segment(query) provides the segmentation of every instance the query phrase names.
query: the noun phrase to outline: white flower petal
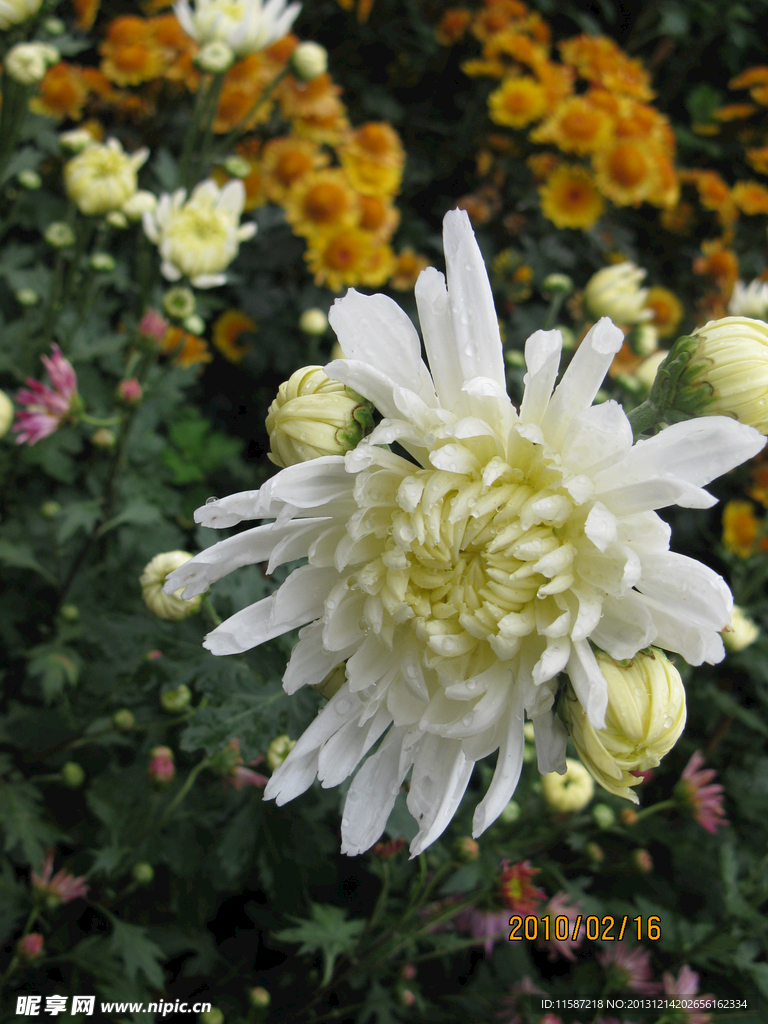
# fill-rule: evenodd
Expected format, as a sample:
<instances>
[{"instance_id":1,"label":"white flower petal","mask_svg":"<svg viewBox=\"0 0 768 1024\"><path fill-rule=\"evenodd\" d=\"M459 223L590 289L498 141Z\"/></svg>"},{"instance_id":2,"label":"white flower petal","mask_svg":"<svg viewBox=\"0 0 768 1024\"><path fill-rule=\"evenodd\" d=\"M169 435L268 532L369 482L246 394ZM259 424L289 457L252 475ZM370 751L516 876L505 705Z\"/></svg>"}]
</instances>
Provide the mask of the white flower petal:
<instances>
[{"instance_id":1,"label":"white flower petal","mask_svg":"<svg viewBox=\"0 0 768 1024\"><path fill-rule=\"evenodd\" d=\"M523 763L524 733L522 702L518 699L510 705L505 717L504 730L493 777L485 796L475 810L473 818L472 832L474 839L482 834L499 816L511 799L518 783Z\"/></svg>"},{"instance_id":2,"label":"white flower petal","mask_svg":"<svg viewBox=\"0 0 768 1024\"><path fill-rule=\"evenodd\" d=\"M620 660L631 658L639 651L648 646L654 639L655 631L650 614L642 598L632 592L619 599L609 596L603 601L603 615L597 627L592 633L590 639L613 658Z\"/></svg>"},{"instance_id":3,"label":"white flower petal","mask_svg":"<svg viewBox=\"0 0 768 1024\"><path fill-rule=\"evenodd\" d=\"M536 716L533 720L538 765L538 769L541 774L556 772L562 775L566 770L566 748L568 736L568 730L553 708Z\"/></svg>"},{"instance_id":4,"label":"white flower petal","mask_svg":"<svg viewBox=\"0 0 768 1024\"><path fill-rule=\"evenodd\" d=\"M415 857L440 836L453 816L466 789L474 764L465 757L459 740L447 740L428 734L419 741L416 748L407 807L419 825L419 831L410 846L411 858Z\"/></svg>"},{"instance_id":5,"label":"white flower petal","mask_svg":"<svg viewBox=\"0 0 768 1024\"><path fill-rule=\"evenodd\" d=\"M524 393L519 413L521 422L539 424L546 412L558 373L562 348L562 336L559 330L539 330L530 336L525 343L525 358L528 371L524 378Z\"/></svg>"},{"instance_id":6,"label":"white flower petal","mask_svg":"<svg viewBox=\"0 0 768 1024\"><path fill-rule=\"evenodd\" d=\"M342 817L342 853L352 856L359 854L370 848L381 837L401 786L411 765L411 758L404 756L403 741L407 730L393 726L384 737L377 751L367 759L355 776L347 794Z\"/></svg>"},{"instance_id":7,"label":"white flower petal","mask_svg":"<svg viewBox=\"0 0 768 1024\"><path fill-rule=\"evenodd\" d=\"M318 777L323 788L329 788L339 785L353 772L368 751L392 723L391 715L383 708L379 708L371 720L364 725L360 725L355 719L351 720L326 741L319 753L318 766Z\"/></svg>"},{"instance_id":8,"label":"white flower petal","mask_svg":"<svg viewBox=\"0 0 768 1024\"><path fill-rule=\"evenodd\" d=\"M594 729L601 729L605 727L605 716L608 700L607 685L588 641L583 641L572 644L567 670L574 690Z\"/></svg>"},{"instance_id":9,"label":"white flower petal","mask_svg":"<svg viewBox=\"0 0 768 1024\"><path fill-rule=\"evenodd\" d=\"M326 677L334 668L343 663L347 652L343 651L328 652L323 648L322 641L323 621L319 620L300 629L298 642L293 649L283 677L283 687L286 693L292 694L304 685L317 685L323 682Z\"/></svg>"},{"instance_id":10,"label":"white flower petal","mask_svg":"<svg viewBox=\"0 0 768 1024\"><path fill-rule=\"evenodd\" d=\"M453 335L448 296L444 275L431 267L422 271L416 283L415 294L420 324L431 373L440 404L455 411L469 411L469 405L461 390L465 380Z\"/></svg>"}]
</instances>

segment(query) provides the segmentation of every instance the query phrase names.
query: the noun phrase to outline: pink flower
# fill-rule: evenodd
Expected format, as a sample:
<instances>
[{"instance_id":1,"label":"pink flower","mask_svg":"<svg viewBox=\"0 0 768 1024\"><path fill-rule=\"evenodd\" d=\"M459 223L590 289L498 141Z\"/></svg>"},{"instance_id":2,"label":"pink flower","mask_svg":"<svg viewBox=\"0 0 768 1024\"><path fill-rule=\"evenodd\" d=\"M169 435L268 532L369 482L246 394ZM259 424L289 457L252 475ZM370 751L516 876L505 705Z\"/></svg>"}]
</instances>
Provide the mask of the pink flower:
<instances>
[{"instance_id":1,"label":"pink flower","mask_svg":"<svg viewBox=\"0 0 768 1024\"><path fill-rule=\"evenodd\" d=\"M692 816L696 822L708 831L714 834L717 828L728 824L723 807L723 786L719 784L710 784L717 774L714 769L700 770L704 762L704 757L701 751L696 751L692 756L675 787L674 795L680 809Z\"/></svg>"},{"instance_id":2,"label":"pink flower","mask_svg":"<svg viewBox=\"0 0 768 1024\"><path fill-rule=\"evenodd\" d=\"M172 750L165 746L157 746L150 751L150 761L148 767L148 774L151 782L156 786L161 788L170 784L175 776L174 756Z\"/></svg>"},{"instance_id":3,"label":"pink flower","mask_svg":"<svg viewBox=\"0 0 768 1024\"><path fill-rule=\"evenodd\" d=\"M160 343L168 330L169 323L162 315L159 311L149 308L142 318L139 324L139 333L144 337Z\"/></svg>"},{"instance_id":4,"label":"pink flower","mask_svg":"<svg viewBox=\"0 0 768 1024\"><path fill-rule=\"evenodd\" d=\"M31 961L42 955L44 944L44 938L42 934L38 933L31 933L20 939L16 948L18 957L25 961Z\"/></svg>"},{"instance_id":5,"label":"pink flower","mask_svg":"<svg viewBox=\"0 0 768 1024\"><path fill-rule=\"evenodd\" d=\"M551 898L542 916L550 918L549 927L549 941L545 940L543 927L539 927L539 937L536 944L540 947L548 950L548 960L555 961L559 956L571 961L577 960L573 950L577 948L582 944L584 936L584 927L580 927L575 941L574 936L576 920L580 916L581 908L579 903L569 904L567 893L561 892ZM557 917L566 917L568 921L567 929L560 922L560 934L566 933L563 939L558 938Z\"/></svg>"},{"instance_id":6,"label":"pink flower","mask_svg":"<svg viewBox=\"0 0 768 1024\"><path fill-rule=\"evenodd\" d=\"M663 987L660 983L652 982L651 952L640 947L628 948L622 943L613 944L597 954L598 961L606 973L612 991L620 994L630 992L651 996L661 992Z\"/></svg>"},{"instance_id":7,"label":"pink flower","mask_svg":"<svg viewBox=\"0 0 768 1024\"><path fill-rule=\"evenodd\" d=\"M245 767L243 760L239 753L240 747L240 742L238 738L233 738L228 745L228 753L232 760L232 765L225 777L225 783L230 785L238 791L247 786L262 788L269 782L267 777L254 771L249 767ZM264 761L263 755L248 763L253 767Z\"/></svg>"},{"instance_id":8,"label":"pink flower","mask_svg":"<svg viewBox=\"0 0 768 1024\"><path fill-rule=\"evenodd\" d=\"M134 405L140 402L142 397L142 387L138 380L134 377L120 381L117 388L117 396L120 401L127 405Z\"/></svg>"},{"instance_id":9,"label":"pink flower","mask_svg":"<svg viewBox=\"0 0 768 1024\"><path fill-rule=\"evenodd\" d=\"M534 885L532 880L540 869L533 868L528 860L514 864L506 860L501 863L502 871L499 882L499 891L503 900L514 914L525 916L533 913L540 902L546 898L544 891Z\"/></svg>"},{"instance_id":10,"label":"pink flower","mask_svg":"<svg viewBox=\"0 0 768 1024\"><path fill-rule=\"evenodd\" d=\"M39 875L33 871L31 877L33 888L36 894L45 897L46 905L51 909L61 903L67 903L76 899L85 897L90 889L83 877L76 877L62 869L53 876L54 850L49 850Z\"/></svg>"},{"instance_id":11,"label":"pink flower","mask_svg":"<svg viewBox=\"0 0 768 1024\"><path fill-rule=\"evenodd\" d=\"M502 939L507 938L509 931L509 910L483 910L479 908L473 907L459 913L453 920L457 929L483 941L483 946L486 956L490 955L494 944Z\"/></svg>"},{"instance_id":12,"label":"pink flower","mask_svg":"<svg viewBox=\"0 0 768 1024\"><path fill-rule=\"evenodd\" d=\"M664 994L669 997L685 999L693 997L698 995L699 975L687 965L683 965L676 980L670 972L665 972L663 976ZM708 1012L701 1012L697 1010L686 1010L687 1015L687 1024L711 1024L712 1018ZM700 995L699 999L713 999L712 995Z\"/></svg>"},{"instance_id":13,"label":"pink flower","mask_svg":"<svg viewBox=\"0 0 768 1024\"><path fill-rule=\"evenodd\" d=\"M48 373L52 387L31 378L27 378L27 388L18 390L15 397L18 408L14 430L18 435L16 439L17 444L27 443L31 446L57 430L63 421L77 414L80 404L77 388L77 378L71 363L62 355L58 345L52 344L52 357L41 356L41 360Z\"/></svg>"}]
</instances>

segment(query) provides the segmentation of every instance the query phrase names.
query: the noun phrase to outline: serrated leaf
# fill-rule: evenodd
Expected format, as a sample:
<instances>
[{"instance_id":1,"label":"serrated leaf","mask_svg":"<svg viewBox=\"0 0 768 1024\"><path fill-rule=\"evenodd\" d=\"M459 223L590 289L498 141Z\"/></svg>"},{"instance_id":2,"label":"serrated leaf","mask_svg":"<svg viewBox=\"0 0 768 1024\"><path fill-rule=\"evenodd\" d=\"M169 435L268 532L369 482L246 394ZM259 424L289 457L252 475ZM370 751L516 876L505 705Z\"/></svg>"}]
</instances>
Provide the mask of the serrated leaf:
<instances>
[{"instance_id":1,"label":"serrated leaf","mask_svg":"<svg viewBox=\"0 0 768 1024\"><path fill-rule=\"evenodd\" d=\"M5 835L4 848L6 852L11 853L18 850L29 865L36 867L43 861L46 848L55 842L61 835L56 828L50 825L43 819L39 806L43 799L41 794L32 784L24 782L0 783L0 827Z\"/></svg>"},{"instance_id":2,"label":"serrated leaf","mask_svg":"<svg viewBox=\"0 0 768 1024\"><path fill-rule=\"evenodd\" d=\"M146 929L120 920L112 914L107 914L113 928L107 948L123 962L129 980L135 980L138 974L142 974L150 985L159 990L164 984L164 973L161 965L165 957L161 948L147 936Z\"/></svg>"},{"instance_id":3,"label":"serrated leaf","mask_svg":"<svg viewBox=\"0 0 768 1024\"><path fill-rule=\"evenodd\" d=\"M15 543L5 540L0 540L0 562L11 568L32 569L54 585L58 584L55 576L38 561L31 548L25 544Z\"/></svg>"},{"instance_id":4,"label":"serrated leaf","mask_svg":"<svg viewBox=\"0 0 768 1024\"><path fill-rule=\"evenodd\" d=\"M354 949L365 926L365 922L348 920L343 910L332 905L311 903L310 908L311 917L304 919L291 916L298 926L274 933L280 941L299 944L299 954L304 955L320 952L323 959L323 975L320 983L321 987L329 983L333 975L336 959L341 955Z\"/></svg>"}]
</instances>

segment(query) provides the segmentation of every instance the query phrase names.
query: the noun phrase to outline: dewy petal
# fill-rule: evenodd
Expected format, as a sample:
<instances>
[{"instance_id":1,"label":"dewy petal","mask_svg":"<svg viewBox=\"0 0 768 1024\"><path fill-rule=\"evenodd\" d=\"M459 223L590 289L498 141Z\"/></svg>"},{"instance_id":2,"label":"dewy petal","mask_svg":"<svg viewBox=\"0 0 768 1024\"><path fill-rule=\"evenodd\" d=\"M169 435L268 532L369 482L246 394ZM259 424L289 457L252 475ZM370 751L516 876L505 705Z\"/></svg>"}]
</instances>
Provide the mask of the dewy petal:
<instances>
[{"instance_id":1,"label":"dewy petal","mask_svg":"<svg viewBox=\"0 0 768 1024\"><path fill-rule=\"evenodd\" d=\"M643 559L642 576L636 586L641 593L662 605L666 605L678 615L683 616L692 622L719 632L729 626L733 607L733 599L729 588L721 576L708 567L689 557L671 552L647 556Z\"/></svg>"},{"instance_id":2,"label":"dewy petal","mask_svg":"<svg viewBox=\"0 0 768 1024\"><path fill-rule=\"evenodd\" d=\"M558 373L562 347L562 336L559 330L539 330L530 336L525 343L525 358L528 371L524 378L524 391L520 411L520 420L524 423L540 423L547 409Z\"/></svg>"},{"instance_id":3,"label":"dewy petal","mask_svg":"<svg viewBox=\"0 0 768 1024\"><path fill-rule=\"evenodd\" d=\"M487 793L474 812L472 830L473 837L477 838L495 821L507 805L514 794L522 768L524 744L524 732L522 702L518 692L518 699L510 704L504 724L504 730L493 777Z\"/></svg>"},{"instance_id":4,"label":"dewy petal","mask_svg":"<svg viewBox=\"0 0 768 1024\"><path fill-rule=\"evenodd\" d=\"M642 599L636 594L631 592L619 599L609 596L603 601L603 615L597 627L591 634L591 640L600 648L617 660L632 658L636 653L649 645L655 637L655 631L650 613Z\"/></svg>"},{"instance_id":5,"label":"dewy petal","mask_svg":"<svg viewBox=\"0 0 768 1024\"><path fill-rule=\"evenodd\" d=\"M415 286L415 294L422 333L430 369L441 405L458 413L469 411L469 405L461 390L465 380L453 333L448 294L444 275L431 266L420 273Z\"/></svg>"},{"instance_id":6,"label":"dewy petal","mask_svg":"<svg viewBox=\"0 0 768 1024\"><path fill-rule=\"evenodd\" d=\"M566 727L555 711L551 709L534 717L533 721L538 765L538 769L541 774L556 772L562 775L566 770L566 749L568 734Z\"/></svg>"},{"instance_id":7,"label":"dewy petal","mask_svg":"<svg viewBox=\"0 0 768 1024\"><path fill-rule=\"evenodd\" d=\"M352 856L364 852L377 841L383 832L402 784L411 765L411 759L404 755L403 742L408 730L392 726L386 734L377 751L367 759L355 776L347 794L342 816L342 841L341 852Z\"/></svg>"},{"instance_id":8,"label":"dewy petal","mask_svg":"<svg viewBox=\"0 0 768 1024\"><path fill-rule=\"evenodd\" d=\"M505 390L506 380L500 333L488 274L467 213L461 210L448 211L444 219L443 232L450 314L453 330L453 340L463 378L467 381L479 376L489 377Z\"/></svg>"},{"instance_id":9,"label":"dewy petal","mask_svg":"<svg viewBox=\"0 0 768 1024\"><path fill-rule=\"evenodd\" d=\"M326 652L322 644L323 621L319 620L300 629L298 644L294 646L283 677L283 689L291 695L304 685L319 685L332 670L342 663L351 652L343 651Z\"/></svg>"},{"instance_id":10,"label":"dewy petal","mask_svg":"<svg viewBox=\"0 0 768 1024\"><path fill-rule=\"evenodd\" d=\"M463 753L460 740L449 740L427 733L419 742L415 755L410 789L407 800L408 809L419 824L419 831L410 846L411 858L415 857L440 836L453 816L467 787L474 764Z\"/></svg>"},{"instance_id":11,"label":"dewy petal","mask_svg":"<svg viewBox=\"0 0 768 1024\"><path fill-rule=\"evenodd\" d=\"M567 670L575 692L594 729L601 729L605 727L605 715L608 701L607 684L590 646L586 640L572 644Z\"/></svg>"}]
</instances>

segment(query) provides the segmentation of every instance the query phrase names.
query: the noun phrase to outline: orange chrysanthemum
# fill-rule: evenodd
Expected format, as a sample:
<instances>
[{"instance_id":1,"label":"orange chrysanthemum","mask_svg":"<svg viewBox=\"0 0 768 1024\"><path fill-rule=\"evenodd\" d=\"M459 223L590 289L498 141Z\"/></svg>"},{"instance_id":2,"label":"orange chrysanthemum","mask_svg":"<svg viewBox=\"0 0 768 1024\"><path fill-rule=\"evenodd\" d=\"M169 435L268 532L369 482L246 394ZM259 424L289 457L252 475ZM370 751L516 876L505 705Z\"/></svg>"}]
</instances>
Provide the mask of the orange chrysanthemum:
<instances>
[{"instance_id":1,"label":"orange chrysanthemum","mask_svg":"<svg viewBox=\"0 0 768 1024\"><path fill-rule=\"evenodd\" d=\"M30 102L30 106L33 111L47 116L77 120L82 117L83 109L91 91L88 79L82 68L63 61L48 69L38 89L38 93Z\"/></svg>"},{"instance_id":2,"label":"orange chrysanthemum","mask_svg":"<svg viewBox=\"0 0 768 1024\"><path fill-rule=\"evenodd\" d=\"M272 108L272 100L261 102L261 98L269 85L273 82L275 74L271 61L262 53L253 53L233 65L226 74L221 92L213 125L214 132L222 134L238 128L252 129L258 124L263 123L269 119Z\"/></svg>"},{"instance_id":3,"label":"orange chrysanthemum","mask_svg":"<svg viewBox=\"0 0 768 1024\"><path fill-rule=\"evenodd\" d=\"M211 362L212 355L204 339L196 335L187 332L177 327L169 327L160 343L161 351L166 354L175 354L173 361L174 365L187 368L197 364Z\"/></svg>"},{"instance_id":4,"label":"orange chrysanthemum","mask_svg":"<svg viewBox=\"0 0 768 1024\"><path fill-rule=\"evenodd\" d=\"M489 41L497 34L511 27L529 16L530 12L527 6L518 0L493 0L493 2L486 3L484 7L476 16L472 25L472 31L476 38L482 42Z\"/></svg>"},{"instance_id":5,"label":"orange chrysanthemum","mask_svg":"<svg viewBox=\"0 0 768 1024\"><path fill-rule=\"evenodd\" d=\"M650 87L649 76L639 60L629 58L614 41L604 36L581 35L559 43L560 54L565 63L575 68L580 76L592 84L603 86L610 91L645 101L651 100L655 95Z\"/></svg>"},{"instance_id":6,"label":"orange chrysanthemum","mask_svg":"<svg viewBox=\"0 0 768 1024\"><path fill-rule=\"evenodd\" d=\"M735 77L729 83L729 88L734 89L738 89L749 88L756 85L764 85L768 84L768 66L757 66L746 70Z\"/></svg>"},{"instance_id":7,"label":"orange chrysanthemum","mask_svg":"<svg viewBox=\"0 0 768 1024\"><path fill-rule=\"evenodd\" d=\"M359 213L358 226L362 229L371 233L381 241L388 241L396 230L400 220L400 212L383 198L376 196L369 196L361 195L359 199Z\"/></svg>"},{"instance_id":8,"label":"orange chrysanthemum","mask_svg":"<svg viewBox=\"0 0 768 1024\"><path fill-rule=\"evenodd\" d=\"M405 152L397 132L386 122L368 122L357 128L339 150L339 157L353 187L364 195L394 195L399 190L405 158Z\"/></svg>"},{"instance_id":9,"label":"orange chrysanthemum","mask_svg":"<svg viewBox=\"0 0 768 1024\"><path fill-rule=\"evenodd\" d=\"M329 156L313 141L292 136L271 139L263 148L260 164L265 188L270 199L275 202L282 202L294 184L328 164Z\"/></svg>"},{"instance_id":10,"label":"orange chrysanthemum","mask_svg":"<svg viewBox=\"0 0 768 1024\"><path fill-rule=\"evenodd\" d=\"M109 80L121 86L133 86L158 78L163 74L167 63L165 53L153 35L151 23L145 19L132 16L122 16L115 19L110 23L106 38L99 48L102 55L101 70Z\"/></svg>"},{"instance_id":11,"label":"orange chrysanthemum","mask_svg":"<svg viewBox=\"0 0 768 1024\"><path fill-rule=\"evenodd\" d=\"M604 211L604 202L589 172L584 168L578 166L563 164L557 168L539 189L542 213L558 227L580 228L585 230L593 226Z\"/></svg>"},{"instance_id":12,"label":"orange chrysanthemum","mask_svg":"<svg viewBox=\"0 0 768 1024\"><path fill-rule=\"evenodd\" d=\"M732 500L726 504L723 511L722 524L723 528L722 541L725 547L731 552L742 558L747 558L754 553L768 551L768 536L764 535L758 539L762 524L755 514L754 507L751 502L740 500Z\"/></svg>"},{"instance_id":13,"label":"orange chrysanthemum","mask_svg":"<svg viewBox=\"0 0 768 1024\"><path fill-rule=\"evenodd\" d=\"M768 188L757 182L751 181L738 181L732 189L732 200L741 212L748 215L768 214Z\"/></svg>"},{"instance_id":14,"label":"orange chrysanthemum","mask_svg":"<svg viewBox=\"0 0 768 1024\"><path fill-rule=\"evenodd\" d=\"M532 141L539 143L553 143L563 151L587 154L605 146L612 133L612 118L602 110L594 106L585 97L571 97L564 100L547 120L532 131L530 137Z\"/></svg>"},{"instance_id":15,"label":"orange chrysanthemum","mask_svg":"<svg viewBox=\"0 0 768 1024\"><path fill-rule=\"evenodd\" d=\"M462 38L472 19L472 12L466 8L452 8L445 12L435 29L435 38L442 45L452 45Z\"/></svg>"},{"instance_id":16,"label":"orange chrysanthemum","mask_svg":"<svg viewBox=\"0 0 768 1024\"><path fill-rule=\"evenodd\" d=\"M619 206L638 205L650 196L656 182L656 153L647 145L634 141L622 140L595 154L593 160L597 184L601 192Z\"/></svg>"},{"instance_id":17,"label":"orange chrysanthemum","mask_svg":"<svg viewBox=\"0 0 768 1024\"><path fill-rule=\"evenodd\" d=\"M290 122L296 134L319 143L337 144L349 128L345 109L340 97L341 88L334 84L329 74L325 73L306 83L299 82L292 77L285 78L276 91L283 116Z\"/></svg>"},{"instance_id":18,"label":"orange chrysanthemum","mask_svg":"<svg viewBox=\"0 0 768 1024\"><path fill-rule=\"evenodd\" d=\"M737 254L731 249L726 247L720 239L702 242L703 256L694 260L693 265L694 272L711 279L717 286L722 294L729 297L739 276L739 266Z\"/></svg>"},{"instance_id":19,"label":"orange chrysanthemum","mask_svg":"<svg viewBox=\"0 0 768 1024\"><path fill-rule=\"evenodd\" d=\"M516 128L524 127L544 116L549 106L544 88L539 81L529 76L506 78L499 88L492 92L488 98L489 116L494 123Z\"/></svg>"},{"instance_id":20,"label":"orange chrysanthemum","mask_svg":"<svg viewBox=\"0 0 768 1024\"><path fill-rule=\"evenodd\" d=\"M676 295L667 288L657 286L650 288L644 307L651 309L653 313L651 323L656 329L660 337L670 337L674 335L684 313L683 307Z\"/></svg>"},{"instance_id":21,"label":"orange chrysanthemum","mask_svg":"<svg viewBox=\"0 0 768 1024\"><path fill-rule=\"evenodd\" d=\"M100 6L100 0L72 0L72 5L75 11L77 27L82 31L88 31L93 25Z\"/></svg>"},{"instance_id":22,"label":"orange chrysanthemum","mask_svg":"<svg viewBox=\"0 0 768 1024\"><path fill-rule=\"evenodd\" d=\"M754 170L761 174L768 175L768 145L763 147L747 149L745 154L747 161Z\"/></svg>"},{"instance_id":23,"label":"orange chrysanthemum","mask_svg":"<svg viewBox=\"0 0 768 1024\"><path fill-rule=\"evenodd\" d=\"M213 324L212 341L213 345L225 358L234 363L239 363L250 349L250 345L241 341L243 335L255 332L257 328L255 321L242 311L231 309L221 314Z\"/></svg>"},{"instance_id":24,"label":"orange chrysanthemum","mask_svg":"<svg viewBox=\"0 0 768 1024\"><path fill-rule=\"evenodd\" d=\"M383 284L392 273L396 262L394 255L388 246L377 245L372 235L355 227L344 228L337 232L319 234L312 237L305 255L317 285L324 285L333 291L339 292L345 287L362 284L373 287Z\"/></svg>"},{"instance_id":25,"label":"orange chrysanthemum","mask_svg":"<svg viewBox=\"0 0 768 1024\"><path fill-rule=\"evenodd\" d=\"M421 272L430 265L430 261L425 257L416 253L412 248L405 248L397 254L395 269L389 283L390 287L399 291L412 291Z\"/></svg>"},{"instance_id":26,"label":"orange chrysanthemum","mask_svg":"<svg viewBox=\"0 0 768 1024\"><path fill-rule=\"evenodd\" d=\"M343 227L350 227L357 222L359 215L358 198L342 169L334 168L319 171L298 181L292 188L284 200L286 217L296 233L309 237L318 233L336 232Z\"/></svg>"},{"instance_id":27,"label":"orange chrysanthemum","mask_svg":"<svg viewBox=\"0 0 768 1024\"><path fill-rule=\"evenodd\" d=\"M534 154L527 158L526 162L531 172L535 184L539 184L547 180L562 162L557 154L549 152L543 152Z\"/></svg>"},{"instance_id":28,"label":"orange chrysanthemum","mask_svg":"<svg viewBox=\"0 0 768 1024\"><path fill-rule=\"evenodd\" d=\"M754 104L748 103L727 104L714 111L712 116L717 120L723 122L745 119L755 113L759 109Z\"/></svg>"}]
</instances>

